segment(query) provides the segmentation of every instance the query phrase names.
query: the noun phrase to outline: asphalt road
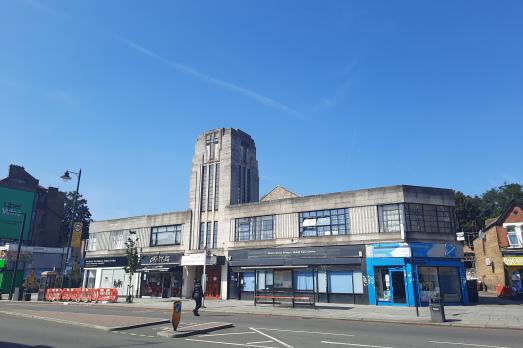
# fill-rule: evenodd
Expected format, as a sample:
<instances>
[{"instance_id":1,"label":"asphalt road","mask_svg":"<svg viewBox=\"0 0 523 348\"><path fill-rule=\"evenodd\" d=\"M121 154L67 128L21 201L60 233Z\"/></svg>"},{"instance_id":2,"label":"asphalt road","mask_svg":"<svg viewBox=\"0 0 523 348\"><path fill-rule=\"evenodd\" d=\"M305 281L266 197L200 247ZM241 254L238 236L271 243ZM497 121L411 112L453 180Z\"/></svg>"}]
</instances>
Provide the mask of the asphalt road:
<instances>
[{"instance_id":1,"label":"asphalt road","mask_svg":"<svg viewBox=\"0 0 523 348\"><path fill-rule=\"evenodd\" d=\"M312 347L330 348L343 347L382 348L386 347L397 348L423 347L436 348L523 348L523 332L515 330L483 329L432 326L426 325L411 325L303 318L294 318L275 316L208 313L202 312L202 317L194 317L184 313L181 322L190 323L210 321L232 322L236 327L217 332L186 338L169 339L155 336L158 331L168 329L170 325L159 325L115 332L109 332L93 329L0 314L0 347L76 347L80 348L139 347L224 347L287 348ZM32 305L31 309L54 309L60 311L65 311L123 315L134 315L154 317L168 317L168 311L148 310L97 306L55 305L49 306ZM0 309L8 310L6 305L1 305ZM17 308L12 304L11 309Z\"/></svg>"}]
</instances>

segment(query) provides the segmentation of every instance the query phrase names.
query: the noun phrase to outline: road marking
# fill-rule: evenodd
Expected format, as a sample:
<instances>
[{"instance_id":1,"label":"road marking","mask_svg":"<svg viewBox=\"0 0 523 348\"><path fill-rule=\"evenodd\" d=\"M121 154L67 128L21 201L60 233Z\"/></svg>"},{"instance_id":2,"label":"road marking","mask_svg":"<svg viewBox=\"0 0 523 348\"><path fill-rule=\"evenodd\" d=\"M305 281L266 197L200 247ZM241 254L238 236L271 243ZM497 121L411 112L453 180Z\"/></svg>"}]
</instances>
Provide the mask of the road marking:
<instances>
[{"instance_id":1,"label":"road marking","mask_svg":"<svg viewBox=\"0 0 523 348\"><path fill-rule=\"evenodd\" d=\"M187 341L191 341L208 343L212 343L226 345L241 346L246 347L265 348L276 348L271 346L266 346L250 344L233 343L216 341L205 340L195 339L186 339Z\"/></svg>"},{"instance_id":2,"label":"road marking","mask_svg":"<svg viewBox=\"0 0 523 348\"><path fill-rule=\"evenodd\" d=\"M200 335L197 337L207 337L220 336L235 335L250 334L254 334L254 332L250 331L248 332L230 333L226 333L212 334L208 334Z\"/></svg>"},{"instance_id":3,"label":"road marking","mask_svg":"<svg viewBox=\"0 0 523 348\"><path fill-rule=\"evenodd\" d=\"M378 346L374 345L358 344L352 343L334 342L326 341L322 341L320 342L326 344L339 345L343 345L360 347L377 348L392 348L394 347Z\"/></svg>"},{"instance_id":4,"label":"road marking","mask_svg":"<svg viewBox=\"0 0 523 348\"><path fill-rule=\"evenodd\" d=\"M442 344L453 345L472 346L476 347L495 348L510 348L512 347L496 346L488 345L474 344L468 343L454 342L436 341L427 341L430 343Z\"/></svg>"},{"instance_id":5,"label":"road marking","mask_svg":"<svg viewBox=\"0 0 523 348\"><path fill-rule=\"evenodd\" d=\"M138 334L132 333L127 333L130 335L136 336Z\"/></svg>"},{"instance_id":6,"label":"road marking","mask_svg":"<svg viewBox=\"0 0 523 348\"><path fill-rule=\"evenodd\" d=\"M268 340L264 341L260 341L252 342L248 342L245 344L250 345L264 343L270 343L274 341L271 340Z\"/></svg>"},{"instance_id":7,"label":"road marking","mask_svg":"<svg viewBox=\"0 0 523 348\"><path fill-rule=\"evenodd\" d=\"M284 346L288 348L294 348L288 344L269 335L258 330L254 328L249 328L252 330L278 343L279 343Z\"/></svg>"},{"instance_id":8,"label":"road marking","mask_svg":"<svg viewBox=\"0 0 523 348\"><path fill-rule=\"evenodd\" d=\"M286 332L301 333L319 334L323 335L342 336L350 337L354 337L354 335L352 334L334 333L322 332L306 331L292 330L284 329L264 328L258 328L256 329L262 330Z\"/></svg>"}]
</instances>

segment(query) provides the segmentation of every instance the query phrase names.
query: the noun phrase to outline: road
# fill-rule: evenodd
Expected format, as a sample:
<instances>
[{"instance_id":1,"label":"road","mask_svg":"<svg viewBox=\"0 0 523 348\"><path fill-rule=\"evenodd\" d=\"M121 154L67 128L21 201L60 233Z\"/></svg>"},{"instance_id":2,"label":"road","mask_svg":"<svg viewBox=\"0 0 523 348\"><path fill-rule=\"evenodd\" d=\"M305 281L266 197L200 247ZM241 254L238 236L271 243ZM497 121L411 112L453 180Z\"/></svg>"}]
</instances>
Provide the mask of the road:
<instances>
[{"instance_id":1,"label":"road","mask_svg":"<svg viewBox=\"0 0 523 348\"><path fill-rule=\"evenodd\" d=\"M157 337L156 332L170 328L167 324L113 332L0 314L0 348L47 347L103 348L116 347L234 347L279 348L319 347L324 348L355 347L368 348L417 348L421 347L438 348L523 348L523 332L516 330L484 329L433 326L429 325L412 325L305 318L294 318L275 316L208 313L202 312L202 317L197 317L184 313L182 319L183 323L192 323L210 321L232 322L235 327L217 332L186 338L173 339ZM52 310L80 313L123 315L138 315L144 317L165 318L169 316L169 311L148 310L98 306L31 305L33 310ZM1 310L17 308L15 304L7 306L2 303Z\"/></svg>"}]
</instances>

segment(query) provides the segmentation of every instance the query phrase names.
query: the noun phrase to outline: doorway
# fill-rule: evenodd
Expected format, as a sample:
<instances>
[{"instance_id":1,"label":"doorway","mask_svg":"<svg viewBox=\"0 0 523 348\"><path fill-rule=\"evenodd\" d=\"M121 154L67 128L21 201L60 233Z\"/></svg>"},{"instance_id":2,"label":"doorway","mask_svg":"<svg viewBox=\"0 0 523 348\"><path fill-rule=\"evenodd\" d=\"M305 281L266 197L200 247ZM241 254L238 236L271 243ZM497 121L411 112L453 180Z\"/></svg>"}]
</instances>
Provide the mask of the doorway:
<instances>
[{"instance_id":1,"label":"doorway","mask_svg":"<svg viewBox=\"0 0 523 348\"><path fill-rule=\"evenodd\" d=\"M206 298L219 299L221 298L221 266L206 266L206 276L207 274L206 283L205 296ZM203 266L198 266L196 270L196 279L201 279L203 271Z\"/></svg>"},{"instance_id":2,"label":"doorway","mask_svg":"<svg viewBox=\"0 0 523 348\"><path fill-rule=\"evenodd\" d=\"M375 267L375 283L376 301L378 305L406 305L407 301L406 295L405 274L403 268L393 267Z\"/></svg>"}]
</instances>

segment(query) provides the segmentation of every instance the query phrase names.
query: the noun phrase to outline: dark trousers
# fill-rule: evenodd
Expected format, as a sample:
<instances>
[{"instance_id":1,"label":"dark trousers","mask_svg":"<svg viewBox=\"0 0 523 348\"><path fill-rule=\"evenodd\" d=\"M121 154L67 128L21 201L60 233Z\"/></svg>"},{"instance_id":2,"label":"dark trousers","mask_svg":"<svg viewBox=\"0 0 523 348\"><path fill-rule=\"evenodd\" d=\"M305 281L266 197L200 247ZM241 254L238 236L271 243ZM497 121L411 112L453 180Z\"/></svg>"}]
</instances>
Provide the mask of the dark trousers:
<instances>
[{"instance_id":1,"label":"dark trousers","mask_svg":"<svg viewBox=\"0 0 523 348\"><path fill-rule=\"evenodd\" d=\"M195 305L194 312L197 313L198 313L199 308L201 308L202 304L202 297L196 297L195 300Z\"/></svg>"}]
</instances>

